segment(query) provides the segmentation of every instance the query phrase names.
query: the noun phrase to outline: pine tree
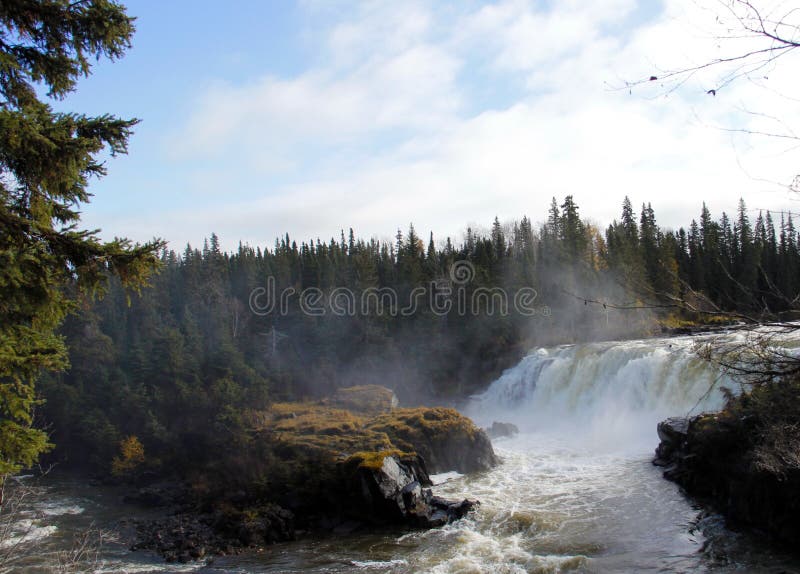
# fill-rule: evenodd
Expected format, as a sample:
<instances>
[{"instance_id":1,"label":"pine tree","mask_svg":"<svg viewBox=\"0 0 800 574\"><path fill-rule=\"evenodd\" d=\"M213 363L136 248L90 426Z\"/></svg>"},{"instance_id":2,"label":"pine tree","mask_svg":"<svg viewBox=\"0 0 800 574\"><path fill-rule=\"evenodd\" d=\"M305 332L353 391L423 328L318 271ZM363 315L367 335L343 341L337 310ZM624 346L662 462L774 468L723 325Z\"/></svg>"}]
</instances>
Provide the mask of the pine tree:
<instances>
[{"instance_id":1,"label":"pine tree","mask_svg":"<svg viewBox=\"0 0 800 574\"><path fill-rule=\"evenodd\" d=\"M759 304L755 298L760 260L758 251L754 241L754 233L750 225L744 200L740 199L736 226L738 250L734 268L738 283L745 291L739 299L740 306Z\"/></svg>"},{"instance_id":2,"label":"pine tree","mask_svg":"<svg viewBox=\"0 0 800 574\"><path fill-rule=\"evenodd\" d=\"M688 236L688 249L690 265L688 275L690 284L695 290L702 291L705 289L704 258L705 258L700 229L696 220L692 220Z\"/></svg>"},{"instance_id":3,"label":"pine tree","mask_svg":"<svg viewBox=\"0 0 800 574\"><path fill-rule=\"evenodd\" d=\"M432 277L435 272L438 260L438 257L434 241L433 231L432 233L431 231L429 239L426 256L427 267L429 270L429 277Z\"/></svg>"},{"instance_id":4,"label":"pine tree","mask_svg":"<svg viewBox=\"0 0 800 574\"><path fill-rule=\"evenodd\" d=\"M620 271L629 284L642 287L646 278L644 259L640 247L639 229L636 222L635 215L628 197L625 197L623 203L621 221L613 223L607 231L607 249L610 266ZM642 217L646 215L643 209Z\"/></svg>"},{"instance_id":5,"label":"pine tree","mask_svg":"<svg viewBox=\"0 0 800 574\"><path fill-rule=\"evenodd\" d=\"M621 220L621 225L624 235L628 242L632 247L636 247L638 243L638 231L634 212L629 198L626 196L623 201L622 215Z\"/></svg>"},{"instance_id":6,"label":"pine tree","mask_svg":"<svg viewBox=\"0 0 800 574\"><path fill-rule=\"evenodd\" d=\"M578 261L585 253L588 242L585 231L585 226L580 218L577 205L574 201L573 196L568 195L561 206L560 237L565 246L566 253L569 259L573 262Z\"/></svg>"},{"instance_id":7,"label":"pine tree","mask_svg":"<svg viewBox=\"0 0 800 574\"><path fill-rule=\"evenodd\" d=\"M777 238L774 223L770 212L767 210L765 218L765 241L764 250L762 254L762 264L761 268L764 276L764 283L769 283L768 290L772 291L771 286L777 285L777 280L779 272L778 266L779 264ZM770 299L774 301L774 299L781 299L775 294Z\"/></svg>"},{"instance_id":8,"label":"pine tree","mask_svg":"<svg viewBox=\"0 0 800 574\"><path fill-rule=\"evenodd\" d=\"M88 179L105 175L105 167L98 157L106 148L113 155L126 152L127 141L137 120L124 120L108 115L96 117L56 112L38 97L36 85L44 85L50 98L61 98L74 89L78 79L91 73L91 58L119 59L130 45L134 23L121 6L110 1L70 2L63 0L18 0L0 4L0 219L0 445L0 479L34 463L49 444L45 432L32 428L33 410L38 401L34 384L42 371L63 369L68 365L65 344L55 331L75 303L75 288L90 295L102 291L107 273L116 273L127 287L141 284L157 264L161 241L139 246L122 239L102 243L93 232L77 229L80 205L89 201Z\"/></svg>"},{"instance_id":9,"label":"pine tree","mask_svg":"<svg viewBox=\"0 0 800 574\"><path fill-rule=\"evenodd\" d=\"M639 242L641 249L641 256L644 263L647 279L650 285L658 292L664 292L662 280L665 271L662 267L662 263L660 259L659 231L655 219L654 211L651 205L647 203L647 206L643 205L640 217L640 233Z\"/></svg>"},{"instance_id":10,"label":"pine tree","mask_svg":"<svg viewBox=\"0 0 800 574\"><path fill-rule=\"evenodd\" d=\"M492 225L491 238L496 259L500 260L504 258L506 247L506 242L504 233L498 217L496 216Z\"/></svg>"},{"instance_id":11,"label":"pine tree","mask_svg":"<svg viewBox=\"0 0 800 574\"><path fill-rule=\"evenodd\" d=\"M551 204L548 213L548 217L544 232L545 237L549 240L555 240L559 238L561 234L561 217L558 205L555 197L552 197Z\"/></svg>"}]
</instances>

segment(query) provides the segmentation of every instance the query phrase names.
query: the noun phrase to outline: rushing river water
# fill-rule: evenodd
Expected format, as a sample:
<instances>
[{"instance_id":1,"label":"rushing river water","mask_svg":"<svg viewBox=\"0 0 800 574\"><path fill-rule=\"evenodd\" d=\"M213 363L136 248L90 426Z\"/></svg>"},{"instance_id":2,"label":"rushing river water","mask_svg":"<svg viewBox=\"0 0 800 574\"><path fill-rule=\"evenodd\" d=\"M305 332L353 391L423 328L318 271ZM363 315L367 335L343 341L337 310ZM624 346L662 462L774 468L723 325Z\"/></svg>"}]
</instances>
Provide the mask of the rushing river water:
<instances>
[{"instance_id":1,"label":"rushing river water","mask_svg":"<svg viewBox=\"0 0 800 574\"><path fill-rule=\"evenodd\" d=\"M722 400L718 386L731 383L692 354L693 337L568 346L537 350L507 372L463 409L482 426L496 420L516 423L522 431L518 436L496 440L493 446L504 461L497 469L469 476L443 476L435 491L442 496L479 498L483 505L468 519L432 531L370 531L276 545L261 552L215 559L211 564L165 565L148 553L129 553L123 544L106 543L90 570L98 572L353 572L435 573L628 572L800 572L799 562L769 548L756 538L729 532L715 516L698 521L698 511L650 462L657 442L656 423L663 418L719 408ZM75 534L91 525L114 526L131 510L116 504L117 494L74 483L62 482L45 486L45 492L29 504L25 526L38 550L25 567L31 572L53 563Z\"/></svg>"}]
</instances>

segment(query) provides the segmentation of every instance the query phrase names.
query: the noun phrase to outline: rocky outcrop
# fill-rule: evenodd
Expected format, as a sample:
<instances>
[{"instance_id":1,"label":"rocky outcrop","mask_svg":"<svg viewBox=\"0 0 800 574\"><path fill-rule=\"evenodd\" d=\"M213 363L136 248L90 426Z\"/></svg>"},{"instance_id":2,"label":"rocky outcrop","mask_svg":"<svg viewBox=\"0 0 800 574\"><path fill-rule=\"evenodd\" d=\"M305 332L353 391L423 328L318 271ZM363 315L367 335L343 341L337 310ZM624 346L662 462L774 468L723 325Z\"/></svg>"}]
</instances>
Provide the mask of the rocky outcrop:
<instances>
[{"instance_id":1,"label":"rocky outcrop","mask_svg":"<svg viewBox=\"0 0 800 574\"><path fill-rule=\"evenodd\" d=\"M733 528L748 527L768 533L772 539L795 547L800 535L800 472L795 465L769 463L769 457L778 451L769 436L776 431L759 423L755 417L739 416L739 413L723 412L716 414L705 414L689 419L668 419L657 425L660 441L653 463L664 468L664 477L679 484L687 494L726 517L726 522ZM798 439L798 429L794 428L794 445ZM790 440L784 437L780 440L784 444Z\"/></svg>"},{"instance_id":2,"label":"rocky outcrop","mask_svg":"<svg viewBox=\"0 0 800 574\"><path fill-rule=\"evenodd\" d=\"M431 472L436 473L454 470L463 473L487 470L497 465L500 459L495 455L489 436L468 418L461 415L456 409L436 407L438 408L406 408L396 409L392 413L376 417L367 424L368 430L386 435L394 446L405 452L415 452L421 455Z\"/></svg>"},{"instance_id":3,"label":"rocky outcrop","mask_svg":"<svg viewBox=\"0 0 800 574\"><path fill-rule=\"evenodd\" d=\"M495 439L515 436L519 431L518 427L511 423L509 423L494 421L491 426L484 430L490 439Z\"/></svg>"},{"instance_id":4,"label":"rocky outcrop","mask_svg":"<svg viewBox=\"0 0 800 574\"><path fill-rule=\"evenodd\" d=\"M384 455L379 455L366 460L357 458L349 464L357 464L356 473L359 491L356 495L361 516L370 521L404 523L413 526L427 528L440 526L461 518L478 505L477 501L470 500L454 501L434 496L430 488L431 482L422 460L417 456L411 457L391 453Z\"/></svg>"},{"instance_id":5,"label":"rocky outcrop","mask_svg":"<svg viewBox=\"0 0 800 574\"><path fill-rule=\"evenodd\" d=\"M174 505L173 515L140 528L139 547L155 549L171 560L184 560L293 538L295 528L344 532L362 525L389 524L426 528L439 526L460 518L479 504L471 500L450 501L433 495L429 473L456 470L463 473L488 469L499 463L488 436L469 419L451 408L396 408L394 393L384 388L371 386L343 389L333 397L313 402L273 403L268 410L243 412L243 418L252 435L241 455L216 468L214 481L201 474L187 481L186 490L191 491L194 501ZM128 501L151 507L164 506L179 498L161 486L142 489Z\"/></svg>"},{"instance_id":6,"label":"rocky outcrop","mask_svg":"<svg viewBox=\"0 0 800 574\"><path fill-rule=\"evenodd\" d=\"M160 553L167 562L179 562L184 563L203 559L209 556L231 554L247 549L295 539L294 515L289 511L272 504L260 507L241 511L230 510L207 513L183 512L151 520L133 520L132 524L135 529L137 540L131 550L146 549Z\"/></svg>"},{"instance_id":7,"label":"rocky outcrop","mask_svg":"<svg viewBox=\"0 0 800 574\"><path fill-rule=\"evenodd\" d=\"M684 454L690 418L674 417L661 422L657 425L657 431L660 441L655 454L653 464L657 466L665 467L665 476L669 477L669 473L676 471Z\"/></svg>"}]
</instances>

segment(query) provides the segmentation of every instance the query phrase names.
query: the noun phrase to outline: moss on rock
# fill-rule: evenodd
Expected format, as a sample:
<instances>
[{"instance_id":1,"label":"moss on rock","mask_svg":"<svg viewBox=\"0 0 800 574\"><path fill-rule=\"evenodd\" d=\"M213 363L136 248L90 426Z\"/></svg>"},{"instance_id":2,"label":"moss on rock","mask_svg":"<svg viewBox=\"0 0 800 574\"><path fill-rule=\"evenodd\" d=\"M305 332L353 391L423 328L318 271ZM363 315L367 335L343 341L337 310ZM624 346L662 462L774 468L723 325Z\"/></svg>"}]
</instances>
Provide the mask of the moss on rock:
<instances>
[{"instance_id":1,"label":"moss on rock","mask_svg":"<svg viewBox=\"0 0 800 574\"><path fill-rule=\"evenodd\" d=\"M415 453L405 453L396 449L388 450L359 452L352 455L345 460L345 464L354 464L358 468L370 470L379 470L383 465L385 457L395 457L401 459L415 456Z\"/></svg>"},{"instance_id":2,"label":"moss on rock","mask_svg":"<svg viewBox=\"0 0 800 574\"><path fill-rule=\"evenodd\" d=\"M487 469L497 464L497 459L494 453L488 436L469 419L454 409L438 407L434 408L421 407L396 409L391 413L377 416L366 424L366 428L373 432L386 434L391 442L397 447L403 450L417 452L423 456L431 473L452 470L463 472L470 472Z\"/></svg>"},{"instance_id":3,"label":"moss on rock","mask_svg":"<svg viewBox=\"0 0 800 574\"><path fill-rule=\"evenodd\" d=\"M398 408L375 415L366 414L364 410L376 408L378 398L382 397L382 409L388 405L393 392L373 385L368 387L354 387L342 390L349 398L370 396L369 405L359 400L361 411L356 412L335 406L343 403L328 399L317 402L275 403L268 410L249 414L254 430L270 434L282 446L288 459L294 450L313 451L332 461L340 461L356 455L369 459L367 455L378 456L381 452L419 453L433 472L452 470L468 472L490 468L497 462L488 437L469 419L454 409L438 407Z\"/></svg>"}]
</instances>

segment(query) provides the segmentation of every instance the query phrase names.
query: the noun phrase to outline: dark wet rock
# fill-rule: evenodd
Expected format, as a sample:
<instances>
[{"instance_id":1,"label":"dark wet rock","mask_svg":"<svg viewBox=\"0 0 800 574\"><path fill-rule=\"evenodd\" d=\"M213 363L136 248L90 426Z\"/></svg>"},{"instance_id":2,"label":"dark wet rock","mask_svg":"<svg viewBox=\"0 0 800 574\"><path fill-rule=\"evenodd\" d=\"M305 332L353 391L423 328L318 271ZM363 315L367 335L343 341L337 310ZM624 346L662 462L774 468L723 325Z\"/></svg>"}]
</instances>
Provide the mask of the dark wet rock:
<instances>
[{"instance_id":1,"label":"dark wet rock","mask_svg":"<svg viewBox=\"0 0 800 574\"><path fill-rule=\"evenodd\" d=\"M686 493L709 509L721 513L729 527L752 529L769 534L770 539L797 549L796 543L800 538L800 472L797 468L783 467L776 470L764 464L764 450L774 451L774 447L764 445L763 439L764 427L757 427L754 419L723 412L718 414L705 414L688 419L669 419L658 424L659 443L653 463L664 468L664 477L679 484ZM795 440L800 441L799 431L794 428Z\"/></svg>"},{"instance_id":2,"label":"dark wet rock","mask_svg":"<svg viewBox=\"0 0 800 574\"><path fill-rule=\"evenodd\" d=\"M402 456L395 454L389 454L376 460L361 461L356 469L360 488L355 497L356 501L355 507L359 510L362 517L369 521L387 523L402 523L412 526L426 528L437 527L462 518L480 503L469 499L454 501L434 496L430 488L431 482L425 467L424 460L417 456Z\"/></svg>"},{"instance_id":3,"label":"dark wet rock","mask_svg":"<svg viewBox=\"0 0 800 574\"><path fill-rule=\"evenodd\" d=\"M351 520L346 520L338 524L332 528L333 535L347 535L362 529L364 527L364 523L359 521Z\"/></svg>"},{"instance_id":4,"label":"dark wet rock","mask_svg":"<svg viewBox=\"0 0 800 574\"><path fill-rule=\"evenodd\" d=\"M515 424L495 421L490 425L492 426L484 430L490 439L494 439L507 437L511 437L519 433L519 429Z\"/></svg>"},{"instance_id":5,"label":"dark wet rock","mask_svg":"<svg viewBox=\"0 0 800 574\"><path fill-rule=\"evenodd\" d=\"M664 420L657 425L657 432L660 440L653 463L657 466L667 467L669 469L673 468L680 457L685 446L690 420L689 418L681 417L675 417Z\"/></svg>"},{"instance_id":6,"label":"dark wet rock","mask_svg":"<svg viewBox=\"0 0 800 574\"><path fill-rule=\"evenodd\" d=\"M295 539L294 515L289 511L275 505L267 505L254 509L200 514L196 513L182 513L151 520L134 520L137 538L131 550L147 549L160 553L167 562L179 562L184 563L203 559L210 554L231 554L247 548L253 548Z\"/></svg>"}]
</instances>

